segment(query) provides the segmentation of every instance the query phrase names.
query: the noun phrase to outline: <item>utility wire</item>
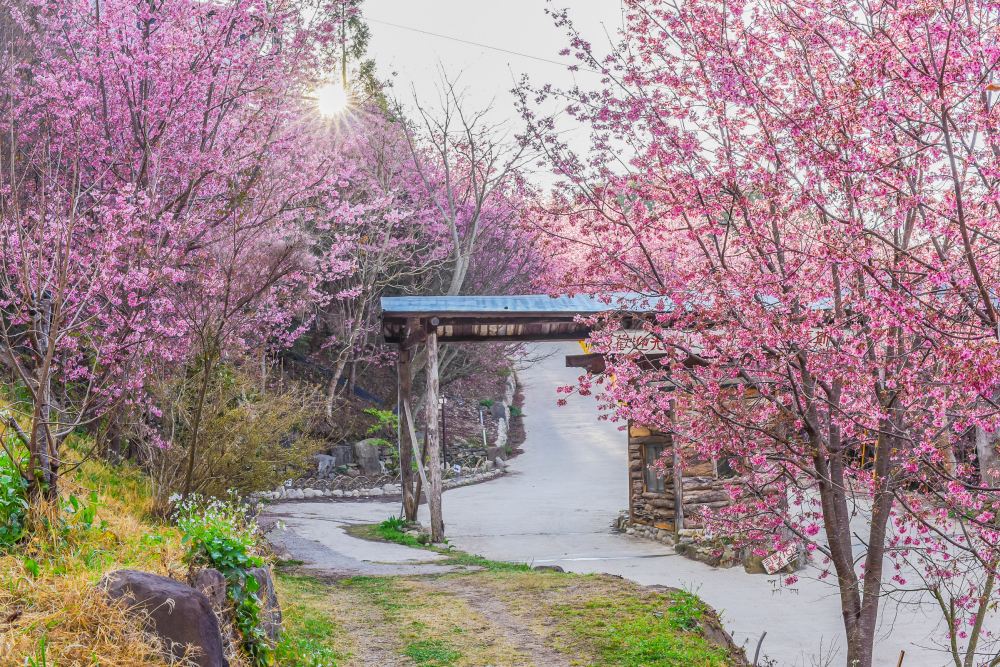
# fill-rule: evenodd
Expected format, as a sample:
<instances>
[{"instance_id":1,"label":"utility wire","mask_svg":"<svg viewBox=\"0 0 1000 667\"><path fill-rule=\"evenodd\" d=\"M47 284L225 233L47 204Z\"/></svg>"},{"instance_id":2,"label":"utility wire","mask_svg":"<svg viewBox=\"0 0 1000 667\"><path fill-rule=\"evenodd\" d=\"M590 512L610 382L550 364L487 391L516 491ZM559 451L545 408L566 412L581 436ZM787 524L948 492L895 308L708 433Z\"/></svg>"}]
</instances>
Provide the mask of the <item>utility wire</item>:
<instances>
[{"instance_id":1,"label":"utility wire","mask_svg":"<svg viewBox=\"0 0 1000 667\"><path fill-rule=\"evenodd\" d=\"M596 74L603 74L601 71L578 65L573 65L537 56L464 39L398 24L365 16L365 21L380 24L452 41L508 54L563 67L568 69L573 68L580 71L584 71Z\"/></svg>"}]
</instances>

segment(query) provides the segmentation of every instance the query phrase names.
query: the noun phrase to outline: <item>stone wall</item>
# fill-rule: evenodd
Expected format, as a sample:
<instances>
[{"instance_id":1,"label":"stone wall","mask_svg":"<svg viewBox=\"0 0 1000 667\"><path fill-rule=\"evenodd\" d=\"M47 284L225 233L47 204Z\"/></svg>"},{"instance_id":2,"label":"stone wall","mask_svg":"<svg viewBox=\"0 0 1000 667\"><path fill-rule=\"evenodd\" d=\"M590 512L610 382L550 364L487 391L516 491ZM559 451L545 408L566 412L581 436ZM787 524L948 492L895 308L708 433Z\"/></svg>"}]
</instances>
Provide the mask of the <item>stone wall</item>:
<instances>
[{"instance_id":1,"label":"stone wall","mask_svg":"<svg viewBox=\"0 0 1000 667\"><path fill-rule=\"evenodd\" d=\"M630 522L636 526L648 526L660 531L675 531L675 506L673 472L669 456L664 473L664 492L658 492L646 489L645 472L652 461L645 461L645 445L663 445L669 453L672 440L670 435L651 428L630 424L628 450L629 482L629 506ZM684 528L701 528L699 516L703 508L715 509L726 506L730 497L723 486L729 481L719 480L713 461L700 460L693 451L683 451L682 488Z\"/></svg>"}]
</instances>

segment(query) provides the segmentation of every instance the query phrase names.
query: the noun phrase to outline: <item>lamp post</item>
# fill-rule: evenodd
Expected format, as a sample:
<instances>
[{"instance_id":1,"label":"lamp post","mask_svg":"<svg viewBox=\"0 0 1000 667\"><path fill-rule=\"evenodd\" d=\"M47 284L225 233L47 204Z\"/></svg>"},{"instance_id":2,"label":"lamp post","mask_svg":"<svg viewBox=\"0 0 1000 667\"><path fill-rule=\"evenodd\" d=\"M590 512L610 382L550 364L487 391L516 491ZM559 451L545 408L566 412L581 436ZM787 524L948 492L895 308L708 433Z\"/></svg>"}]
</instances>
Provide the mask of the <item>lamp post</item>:
<instances>
[{"instance_id":1,"label":"lamp post","mask_svg":"<svg viewBox=\"0 0 1000 667\"><path fill-rule=\"evenodd\" d=\"M445 413L445 408L447 403L447 399L444 395L439 398L439 403L441 415L442 445L442 459L445 466L447 466L447 437Z\"/></svg>"}]
</instances>

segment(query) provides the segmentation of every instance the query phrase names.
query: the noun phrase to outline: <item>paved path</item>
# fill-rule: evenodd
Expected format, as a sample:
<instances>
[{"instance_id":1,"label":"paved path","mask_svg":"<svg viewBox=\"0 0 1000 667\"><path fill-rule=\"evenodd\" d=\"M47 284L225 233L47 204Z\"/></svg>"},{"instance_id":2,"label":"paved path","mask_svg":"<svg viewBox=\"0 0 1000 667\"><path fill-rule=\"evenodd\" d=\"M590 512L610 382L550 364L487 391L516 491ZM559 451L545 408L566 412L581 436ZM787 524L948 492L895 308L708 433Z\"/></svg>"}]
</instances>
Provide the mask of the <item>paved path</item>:
<instances>
[{"instance_id":1,"label":"paved path","mask_svg":"<svg viewBox=\"0 0 1000 667\"><path fill-rule=\"evenodd\" d=\"M579 371L565 368L564 354L580 353L576 344L538 346L552 355L520 375L525 388L526 452L513 461L508 475L492 482L448 491L443 498L446 533L455 547L491 558L560 565L569 571L617 573L644 585L660 584L693 590L719 611L737 643L747 642L749 654L763 631L767 631L763 652L781 666L811 666L843 645L839 601L833 585L804 576L791 588L782 588L773 577L745 574L741 568L717 569L675 555L668 546L611 532L610 527L619 510L627 506L626 437L614 424L598 420L594 401L574 396L566 407L556 407L556 386L572 383ZM367 568L377 561L395 560L393 567L409 566L405 558L427 558L364 543L344 535L339 524L379 521L399 511L397 503L284 503L273 508L284 517L294 538L323 547L316 559L348 558L356 568ZM930 649L938 618L908 606L887 604L874 664L895 666L901 649L906 649L905 667L932 667L947 664L946 655ZM842 650L830 664L844 664Z\"/></svg>"}]
</instances>

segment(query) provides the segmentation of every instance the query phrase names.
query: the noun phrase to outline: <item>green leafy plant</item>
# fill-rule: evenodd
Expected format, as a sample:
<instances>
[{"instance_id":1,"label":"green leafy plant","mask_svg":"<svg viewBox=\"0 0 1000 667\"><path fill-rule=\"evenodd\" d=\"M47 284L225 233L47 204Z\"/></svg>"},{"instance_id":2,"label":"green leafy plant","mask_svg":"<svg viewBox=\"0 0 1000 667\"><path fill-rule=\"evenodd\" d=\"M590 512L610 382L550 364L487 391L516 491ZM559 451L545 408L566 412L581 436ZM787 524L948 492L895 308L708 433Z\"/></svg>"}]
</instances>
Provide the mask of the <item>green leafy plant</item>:
<instances>
[{"instance_id":1,"label":"green leafy plant","mask_svg":"<svg viewBox=\"0 0 1000 667\"><path fill-rule=\"evenodd\" d=\"M479 405L486 408L489 408L493 406L494 402L492 399L482 399L479 401Z\"/></svg>"},{"instance_id":2,"label":"green leafy plant","mask_svg":"<svg viewBox=\"0 0 1000 667\"><path fill-rule=\"evenodd\" d=\"M9 438L0 452L0 550L19 542L24 533L28 507L27 491L29 486L20 471L25 469L27 454Z\"/></svg>"},{"instance_id":3,"label":"green leafy plant","mask_svg":"<svg viewBox=\"0 0 1000 667\"><path fill-rule=\"evenodd\" d=\"M407 528L407 522L404 518L396 516L391 516L379 524L379 528L387 530L394 530L400 532L405 532Z\"/></svg>"},{"instance_id":4,"label":"green leafy plant","mask_svg":"<svg viewBox=\"0 0 1000 667\"><path fill-rule=\"evenodd\" d=\"M33 578L38 578L41 573L40 565L37 561L31 558L25 557L22 562L22 563L25 568Z\"/></svg>"},{"instance_id":5,"label":"green leafy plant","mask_svg":"<svg viewBox=\"0 0 1000 667\"><path fill-rule=\"evenodd\" d=\"M64 511L68 516L67 529L71 526L75 526L80 529L89 530L94 526L99 500L97 493L91 490L87 502L80 501L78 497L74 495L70 495L68 500L64 505Z\"/></svg>"},{"instance_id":6,"label":"green leafy plant","mask_svg":"<svg viewBox=\"0 0 1000 667\"><path fill-rule=\"evenodd\" d=\"M377 435L381 433L395 433L399 424L398 416L389 410L382 410L375 408L364 409L364 413L372 417L376 420L365 432L369 435Z\"/></svg>"},{"instance_id":7,"label":"green leafy plant","mask_svg":"<svg viewBox=\"0 0 1000 667\"><path fill-rule=\"evenodd\" d=\"M182 534L182 542L187 545L185 560L191 566L204 565L220 570L226 581L227 597L233 606L235 623L242 637L244 649L255 665L271 665L273 649L268 640L262 624L262 605L257 595L259 583L249 570L264 565L264 560L257 552L258 537L256 524L244 514L243 509L236 500L224 501L216 499L205 501L197 496L192 496L175 509L175 517Z\"/></svg>"},{"instance_id":8,"label":"green leafy plant","mask_svg":"<svg viewBox=\"0 0 1000 667\"><path fill-rule=\"evenodd\" d=\"M510 405L510 417L523 417L523 412L521 408L515 405Z\"/></svg>"}]
</instances>

